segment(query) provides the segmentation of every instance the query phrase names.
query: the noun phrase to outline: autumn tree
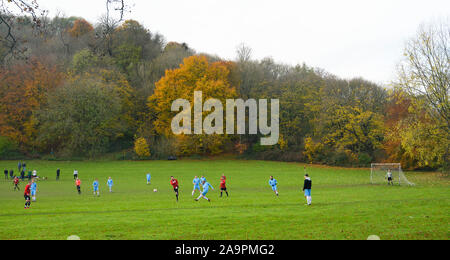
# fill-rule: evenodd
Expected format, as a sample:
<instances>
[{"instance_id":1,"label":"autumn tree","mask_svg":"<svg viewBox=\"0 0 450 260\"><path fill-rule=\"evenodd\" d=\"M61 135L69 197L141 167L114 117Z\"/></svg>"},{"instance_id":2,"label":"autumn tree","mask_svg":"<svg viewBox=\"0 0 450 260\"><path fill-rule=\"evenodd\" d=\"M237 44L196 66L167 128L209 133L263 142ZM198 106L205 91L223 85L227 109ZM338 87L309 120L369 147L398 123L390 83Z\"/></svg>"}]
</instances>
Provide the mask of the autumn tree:
<instances>
[{"instance_id":1,"label":"autumn tree","mask_svg":"<svg viewBox=\"0 0 450 260\"><path fill-rule=\"evenodd\" d=\"M46 108L47 102L46 94L56 89L63 81L64 75L54 66L48 66L36 61L28 63L17 65L9 69L0 71L0 135L5 136L9 138L19 145L22 151L29 152L40 145L34 141L37 134L37 128L39 123L34 114L35 111Z\"/></svg>"},{"instance_id":2,"label":"autumn tree","mask_svg":"<svg viewBox=\"0 0 450 260\"><path fill-rule=\"evenodd\" d=\"M41 10L37 0L9 0L5 1L0 1L0 62L3 62L8 56L13 58L23 54L26 50L22 45L23 39L17 35L16 28L18 23L20 23L24 15L29 15L31 18L31 24L34 29L40 29L41 25L41 21L40 17L44 16L47 12L45 10ZM18 13L23 16L19 18Z\"/></svg>"},{"instance_id":3,"label":"autumn tree","mask_svg":"<svg viewBox=\"0 0 450 260\"><path fill-rule=\"evenodd\" d=\"M56 153L68 156L94 156L106 152L113 141L121 137L125 131L125 127L120 119L121 109L121 99L114 85L109 84L96 76L88 77L85 75L71 78L61 87L57 89L48 96L48 109L38 111L38 119L41 123L39 131L39 140L49 148Z\"/></svg>"},{"instance_id":4,"label":"autumn tree","mask_svg":"<svg viewBox=\"0 0 450 260\"><path fill-rule=\"evenodd\" d=\"M137 155L142 158L149 157L151 156L150 149L148 143L146 139L142 137L135 139L134 148L134 150Z\"/></svg>"},{"instance_id":5,"label":"autumn tree","mask_svg":"<svg viewBox=\"0 0 450 260\"><path fill-rule=\"evenodd\" d=\"M440 165L447 164L450 158L450 103L449 99L450 87L450 25L448 21L435 24L421 26L416 37L407 43L404 54L405 58L399 67L398 74L398 79L395 83L398 87L404 89L412 98L413 104L409 107L415 116L408 119L411 125L404 125L403 142L402 140L403 147L411 157L416 158L420 166Z\"/></svg>"},{"instance_id":6,"label":"autumn tree","mask_svg":"<svg viewBox=\"0 0 450 260\"><path fill-rule=\"evenodd\" d=\"M79 19L75 21L71 29L68 30L68 33L74 38L78 38L83 36L93 31L94 29L92 25L90 23L83 19Z\"/></svg>"},{"instance_id":7,"label":"autumn tree","mask_svg":"<svg viewBox=\"0 0 450 260\"><path fill-rule=\"evenodd\" d=\"M227 99L236 97L236 90L230 83L229 77L230 73L229 67L231 63L223 62L219 62L209 63L205 56L194 56L184 59L184 63L177 69L166 71L166 75L162 79L156 83L155 93L149 99L149 107L154 113L155 117L154 126L156 133L163 136L177 139L180 154L216 154L221 152L228 137L220 135L208 135L204 134L196 135L182 135L175 137L171 129L171 124L172 118L178 113L171 111L172 102L178 99L184 99L189 100L193 105L194 99L194 91L203 91L203 98L202 102L210 98L214 98L220 100L224 105ZM208 113L204 112L205 117Z\"/></svg>"},{"instance_id":8,"label":"autumn tree","mask_svg":"<svg viewBox=\"0 0 450 260\"><path fill-rule=\"evenodd\" d=\"M448 131L450 131L450 103L449 99L450 85L450 25L448 22L434 25L422 25L419 29L417 36L408 43L405 49L405 60L400 64L399 68L398 85L402 87L410 94L424 97L429 107L428 111L431 117L434 117L443 122Z\"/></svg>"}]
</instances>

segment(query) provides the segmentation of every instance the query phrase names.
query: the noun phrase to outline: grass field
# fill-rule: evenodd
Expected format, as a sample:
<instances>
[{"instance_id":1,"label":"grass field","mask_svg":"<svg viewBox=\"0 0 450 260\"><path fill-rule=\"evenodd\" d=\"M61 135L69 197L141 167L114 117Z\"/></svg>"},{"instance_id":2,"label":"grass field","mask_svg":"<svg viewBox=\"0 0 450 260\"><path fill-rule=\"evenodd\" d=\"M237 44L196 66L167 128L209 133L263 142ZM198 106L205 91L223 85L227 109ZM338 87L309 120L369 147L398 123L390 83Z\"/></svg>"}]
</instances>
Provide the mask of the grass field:
<instances>
[{"instance_id":1,"label":"grass field","mask_svg":"<svg viewBox=\"0 0 450 260\"><path fill-rule=\"evenodd\" d=\"M40 176L47 176L50 180L38 182L38 201L28 210L24 210L23 189L26 183L21 183L21 192L14 192L12 182L0 181L0 239L65 239L72 234L84 239L182 239L207 240L250 239L260 240L301 239L366 239L370 235L378 235L382 240L397 239L449 239L450 185L449 177L438 173L415 172L406 174L409 180L416 183L415 187L389 187L385 185L369 185L369 169L351 169L310 166L309 171L313 181L313 206L307 207L301 192L303 181L303 165L294 163L228 160L186 160L173 162L163 161L129 162L123 161L101 162L67 162L27 161L27 169L37 169ZM191 196L193 176L204 174L216 190L208 194L212 202L205 201L195 202ZM223 172L228 178L229 198L218 198L219 178ZM176 204L174 193L168 181L172 174L180 181L180 202ZM82 196L77 195L72 175L74 169L78 169L82 182ZM273 174L279 183L280 197L276 198L268 184L268 177ZM92 182L96 177L100 180L101 197L93 197L92 192ZM5 168L17 170L17 161L0 161L0 172ZM107 192L106 181L108 176L114 177L114 193ZM62 169L62 180L55 182L56 168ZM149 170L152 174L152 185L146 186L146 174Z\"/></svg>"}]
</instances>

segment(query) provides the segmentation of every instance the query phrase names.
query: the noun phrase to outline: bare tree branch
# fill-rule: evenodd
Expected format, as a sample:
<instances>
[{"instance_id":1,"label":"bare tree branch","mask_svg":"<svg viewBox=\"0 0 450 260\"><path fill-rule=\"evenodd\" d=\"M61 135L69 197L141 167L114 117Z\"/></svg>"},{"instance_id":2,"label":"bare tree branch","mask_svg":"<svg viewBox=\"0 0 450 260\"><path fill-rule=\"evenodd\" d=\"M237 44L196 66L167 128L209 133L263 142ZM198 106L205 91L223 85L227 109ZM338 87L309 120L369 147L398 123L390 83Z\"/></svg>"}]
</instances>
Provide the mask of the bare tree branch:
<instances>
[{"instance_id":1,"label":"bare tree branch","mask_svg":"<svg viewBox=\"0 0 450 260\"><path fill-rule=\"evenodd\" d=\"M7 56L14 56L22 53L26 50L19 48L20 40L14 34L14 24L21 18L19 17L27 16L31 17L33 26L35 29L39 29L41 26L41 21L40 16L43 16L48 12L44 10L40 10L38 5L37 0L0 0L0 64L4 61Z\"/></svg>"}]
</instances>

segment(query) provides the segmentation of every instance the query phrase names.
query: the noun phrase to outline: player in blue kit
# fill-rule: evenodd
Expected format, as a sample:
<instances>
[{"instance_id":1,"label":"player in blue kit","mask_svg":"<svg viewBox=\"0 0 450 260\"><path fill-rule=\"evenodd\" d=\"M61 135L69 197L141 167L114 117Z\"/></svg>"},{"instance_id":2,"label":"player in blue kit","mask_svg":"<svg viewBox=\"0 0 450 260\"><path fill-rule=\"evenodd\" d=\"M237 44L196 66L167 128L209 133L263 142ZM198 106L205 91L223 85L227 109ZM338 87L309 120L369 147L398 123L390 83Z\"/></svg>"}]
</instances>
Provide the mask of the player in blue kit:
<instances>
[{"instance_id":1,"label":"player in blue kit","mask_svg":"<svg viewBox=\"0 0 450 260\"><path fill-rule=\"evenodd\" d=\"M94 183L93 181L93 186L94 196L100 196L99 188L99 184L98 179L95 179Z\"/></svg>"},{"instance_id":2,"label":"player in blue kit","mask_svg":"<svg viewBox=\"0 0 450 260\"><path fill-rule=\"evenodd\" d=\"M205 182L207 182L206 177L202 176L200 179L200 183L203 184Z\"/></svg>"},{"instance_id":3,"label":"player in blue kit","mask_svg":"<svg viewBox=\"0 0 450 260\"><path fill-rule=\"evenodd\" d=\"M147 185L150 185L151 183L151 174L149 173L148 172L146 176L147 178Z\"/></svg>"},{"instance_id":4,"label":"player in blue kit","mask_svg":"<svg viewBox=\"0 0 450 260\"><path fill-rule=\"evenodd\" d=\"M272 189L275 193L278 197L279 195L277 187L277 180L273 178L275 177L271 176L270 177L269 184L272 188Z\"/></svg>"},{"instance_id":5,"label":"player in blue kit","mask_svg":"<svg viewBox=\"0 0 450 260\"><path fill-rule=\"evenodd\" d=\"M110 176L107 182L107 184L109 188L110 193L112 193L113 181L111 177Z\"/></svg>"},{"instance_id":6,"label":"player in blue kit","mask_svg":"<svg viewBox=\"0 0 450 260\"><path fill-rule=\"evenodd\" d=\"M213 191L215 189L206 181L204 181L203 184L203 192L201 194L195 201L199 201L202 197L208 201L209 202L211 202L211 200L206 197L206 196L209 191L209 189L210 187Z\"/></svg>"},{"instance_id":7,"label":"player in blue kit","mask_svg":"<svg viewBox=\"0 0 450 260\"><path fill-rule=\"evenodd\" d=\"M36 202L37 185L36 181L34 180L36 179L33 179L31 185L30 189L31 191L31 195L33 202Z\"/></svg>"},{"instance_id":8,"label":"player in blue kit","mask_svg":"<svg viewBox=\"0 0 450 260\"><path fill-rule=\"evenodd\" d=\"M195 178L193 180L194 188L192 192L192 196L194 196L196 190L197 190L201 193L200 185L201 181L196 175Z\"/></svg>"}]
</instances>

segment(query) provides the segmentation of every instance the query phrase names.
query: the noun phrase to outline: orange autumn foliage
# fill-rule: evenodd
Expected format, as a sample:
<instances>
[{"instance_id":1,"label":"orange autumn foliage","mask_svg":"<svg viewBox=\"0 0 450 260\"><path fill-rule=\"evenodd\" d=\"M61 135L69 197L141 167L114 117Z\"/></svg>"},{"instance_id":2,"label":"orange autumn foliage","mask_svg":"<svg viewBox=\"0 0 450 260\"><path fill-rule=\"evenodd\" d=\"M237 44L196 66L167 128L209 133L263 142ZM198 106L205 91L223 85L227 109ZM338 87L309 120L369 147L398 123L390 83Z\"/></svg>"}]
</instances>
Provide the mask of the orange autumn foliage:
<instances>
[{"instance_id":1,"label":"orange autumn foliage","mask_svg":"<svg viewBox=\"0 0 450 260\"><path fill-rule=\"evenodd\" d=\"M64 74L59 71L54 65L50 67L36 61L32 61L31 63L16 65L8 69L4 69L0 70L0 136L4 136L9 138L20 146L23 151L28 151L35 145L33 142L37 130L36 126L38 122L33 115L33 112L38 110L45 106L46 102L46 93L47 93L61 84L64 78Z\"/></svg>"},{"instance_id":2,"label":"orange autumn foliage","mask_svg":"<svg viewBox=\"0 0 450 260\"><path fill-rule=\"evenodd\" d=\"M414 163L411 158L407 157L402 149L402 144L401 146L402 138L400 132L399 125L400 121L406 118L411 114L409 110L412 101L403 91L396 89L391 94L387 103L385 112L386 114L385 119L386 128L385 141L383 147L387 154L388 155L387 162L391 162L393 161L402 163L405 168L413 165Z\"/></svg>"},{"instance_id":3,"label":"orange autumn foliage","mask_svg":"<svg viewBox=\"0 0 450 260\"><path fill-rule=\"evenodd\" d=\"M88 33L93 31L94 29L92 25L90 23L83 19L79 19L74 22L74 24L72 28L68 30L68 32L72 37L77 38L82 36Z\"/></svg>"}]
</instances>

